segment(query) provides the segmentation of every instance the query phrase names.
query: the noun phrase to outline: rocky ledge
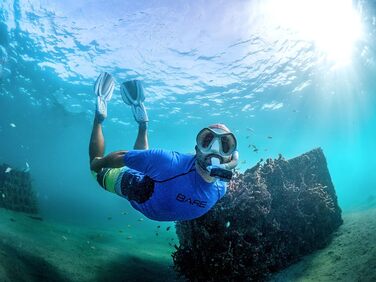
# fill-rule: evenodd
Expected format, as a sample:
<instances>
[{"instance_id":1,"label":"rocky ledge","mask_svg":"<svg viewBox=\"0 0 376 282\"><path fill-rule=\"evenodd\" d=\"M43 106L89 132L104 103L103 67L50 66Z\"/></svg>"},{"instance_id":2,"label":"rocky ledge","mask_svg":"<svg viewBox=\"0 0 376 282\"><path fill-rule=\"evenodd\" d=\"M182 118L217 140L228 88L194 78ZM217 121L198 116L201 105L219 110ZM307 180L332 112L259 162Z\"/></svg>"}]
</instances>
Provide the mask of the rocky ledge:
<instances>
[{"instance_id":1,"label":"rocky ledge","mask_svg":"<svg viewBox=\"0 0 376 282\"><path fill-rule=\"evenodd\" d=\"M266 280L272 274L292 264L313 251L324 247L330 242L333 232L342 224L341 211L338 205L337 198L327 166L326 160L322 150L319 148L287 161L281 156L277 159L269 159L245 171L244 174L238 173L229 184L227 193L209 213L195 220L178 222L176 228L180 244L173 253L174 267L181 274L192 281L258 281Z\"/></svg>"},{"instance_id":2,"label":"rocky ledge","mask_svg":"<svg viewBox=\"0 0 376 282\"><path fill-rule=\"evenodd\" d=\"M38 214L38 210L37 199L34 190L33 190L31 178L29 172L13 169L11 169L9 165L4 164L0 166L0 208L4 208L12 210L17 211L34 214Z\"/></svg>"}]
</instances>

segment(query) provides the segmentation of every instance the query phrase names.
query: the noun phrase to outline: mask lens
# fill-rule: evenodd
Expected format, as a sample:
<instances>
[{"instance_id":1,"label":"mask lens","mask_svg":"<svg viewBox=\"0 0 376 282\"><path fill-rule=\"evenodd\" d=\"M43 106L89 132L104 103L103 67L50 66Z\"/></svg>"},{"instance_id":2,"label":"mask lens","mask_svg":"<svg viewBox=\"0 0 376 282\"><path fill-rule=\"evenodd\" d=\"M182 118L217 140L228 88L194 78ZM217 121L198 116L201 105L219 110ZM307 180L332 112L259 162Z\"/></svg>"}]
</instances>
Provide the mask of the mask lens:
<instances>
[{"instance_id":1,"label":"mask lens","mask_svg":"<svg viewBox=\"0 0 376 282\"><path fill-rule=\"evenodd\" d=\"M208 148L214 137L213 133L209 132L203 136L202 145L203 148Z\"/></svg>"},{"instance_id":2,"label":"mask lens","mask_svg":"<svg viewBox=\"0 0 376 282\"><path fill-rule=\"evenodd\" d=\"M222 149L223 153L228 154L232 153L235 148L235 140L233 136L231 135L226 135L221 137L221 141Z\"/></svg>"},{"instance_id":3,"label":"mask lens","mask_svg":"<svg viewBox=\"0 0 376 282\"><path fill-rule=\"evenodd\" d=\"M199 135L197 140L200 145L203 149L207 149L213 140L214 138L214 134L209 130L203 130Z\"/></svg>"}]
</instances>

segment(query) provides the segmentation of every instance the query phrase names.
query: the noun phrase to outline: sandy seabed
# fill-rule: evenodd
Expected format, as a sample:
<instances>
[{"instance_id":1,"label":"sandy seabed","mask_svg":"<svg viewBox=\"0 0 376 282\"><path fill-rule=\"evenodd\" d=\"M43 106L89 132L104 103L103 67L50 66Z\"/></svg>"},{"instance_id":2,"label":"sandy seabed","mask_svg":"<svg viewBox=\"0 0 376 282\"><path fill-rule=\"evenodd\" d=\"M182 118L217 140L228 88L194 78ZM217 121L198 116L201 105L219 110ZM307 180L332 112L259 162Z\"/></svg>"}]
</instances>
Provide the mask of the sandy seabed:
<instances>
[{"instance_id":1,"label":"sandy seabed","mask_svg":"<svg viewBox=\"0 0 376 282\"><path fill-rule=\"evenodd\" d=\"M66 225L32 219L26 214L0 209L0 281L113 281L179 281L173 270L171 255L174 247L166 246L167 237L152 241L153 236L141 235L130 238L118 230L103 230ZM326 248L305 257L299 262L272 277L272 281L376 281L376 207L362 211L344 214L344 223L336 233L330 245Z\"/></svg>"},{"instance_id":2,"label":"sandy seabed","mask_svg":"<svg viewBox=\"0 0 376 282\"><path fill-rule=\"evenodd\" d=\"M334 235L333 239L329 246L310 255L305 257L300 261L274 276L272 282L295 281L309 282L318 281L339 281L376 282L376 208L371 208L366 210L349 213L343 215L344 223Z\"/></svg>"},{"instance_id":3,"label":"sandy seabed","mask_svg":"<svg viewBox=\"0 0 376 282\"><path fill-rule=\"evenodd\" d=\"M26 214L0 209L0 282L31 281L161 281L177 281L172 262L171 253L174 249L169 244L174 231L170 231L168 235L161 234L157 237L153 234L145 234L134 232L130 234L127 230L113 229L98 229L60 224L31 218ZM136 229L136 225L130 228Z\"/></svg>"}]
</instances>

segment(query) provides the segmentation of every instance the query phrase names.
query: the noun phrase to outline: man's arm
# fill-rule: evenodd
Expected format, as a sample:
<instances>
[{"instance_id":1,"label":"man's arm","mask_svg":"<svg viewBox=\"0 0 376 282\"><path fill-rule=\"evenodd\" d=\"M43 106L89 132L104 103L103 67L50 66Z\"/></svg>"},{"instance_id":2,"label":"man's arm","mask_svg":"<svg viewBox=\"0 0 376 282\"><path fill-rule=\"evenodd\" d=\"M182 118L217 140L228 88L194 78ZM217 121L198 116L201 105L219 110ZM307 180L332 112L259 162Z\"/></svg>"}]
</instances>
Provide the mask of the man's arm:
<instances>
[{"instance_id":1,"label":"man's arm","mask_svg":"<svg viewBox=\"0 0 376 282\"><path fill-rule=\"evenodd\" d=\"M117 151L109 154L103 157L97 157L92 160L90 166L91 170L97 172L97 173L103 168L119 168L125 166L124 161L124 157L127 152L128 151Z\"/></svg>"}]
</instances>

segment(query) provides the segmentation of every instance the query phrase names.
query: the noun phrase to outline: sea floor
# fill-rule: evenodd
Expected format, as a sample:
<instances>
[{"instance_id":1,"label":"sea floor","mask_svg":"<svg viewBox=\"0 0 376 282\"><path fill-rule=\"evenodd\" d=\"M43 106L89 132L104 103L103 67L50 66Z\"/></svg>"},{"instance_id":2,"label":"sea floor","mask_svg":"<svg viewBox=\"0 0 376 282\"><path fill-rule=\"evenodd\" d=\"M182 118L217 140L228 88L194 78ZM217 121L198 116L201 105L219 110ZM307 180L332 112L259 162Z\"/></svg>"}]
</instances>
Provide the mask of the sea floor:
<instances>
[{"instance_id":1,"label":"sea floor","mask_svg":"<svg viewBox=\"0 0 376 282\"><path fill-rule=\"evenodd\" d=\"M165 243L168 237L151 240L153 234L144 234L130 238L124 233L118 230L86 228L53 223L31 218L26 214L0 209L0 281L150 281L179 281L172 267L171 253L174 249ZM271 281L376 281L376 207L363 211L344 214L344 223L337 232L330 245L326 248L305 257L299 262L274 276Z\"/></svg>"},{"instance_id":2,"label":"sea floor","mask_svg":"<svg viewBox=\"0 0 376 282\"><path fill-rule=\"evenodd\" d=\"M132 231L132 236L127 235L127 230L122 231L118 229L97 229L66 225L32 219L26 214L0 209L0 282L29 281L145 281L178 281L172 267L171 253L174 247L168 244L172 236L159 235L158 239L150 240L156 234L136 234Z\"/></svg>"},{"instance_id":3,"label":"sea floor","mask_svg":"<svg viewBox=\"0 0 376 282\"><path fill-rule=\"evenodd\" d=\"M272 280L274 282L294 281L311 282L323 281L376 282L376 208L371 208L366 210L349 213L343 215L344 223L335 234L333 239L329 246L310 255L305 257L300 261L274 276Z\"/></svg>"}]
</instances>

